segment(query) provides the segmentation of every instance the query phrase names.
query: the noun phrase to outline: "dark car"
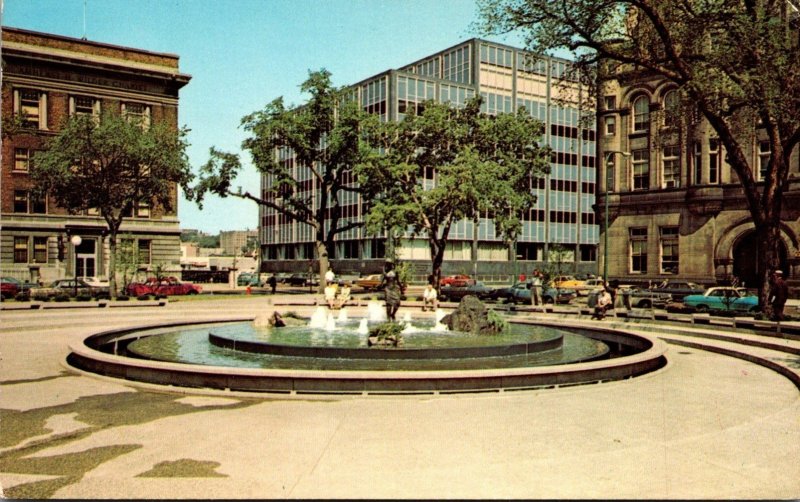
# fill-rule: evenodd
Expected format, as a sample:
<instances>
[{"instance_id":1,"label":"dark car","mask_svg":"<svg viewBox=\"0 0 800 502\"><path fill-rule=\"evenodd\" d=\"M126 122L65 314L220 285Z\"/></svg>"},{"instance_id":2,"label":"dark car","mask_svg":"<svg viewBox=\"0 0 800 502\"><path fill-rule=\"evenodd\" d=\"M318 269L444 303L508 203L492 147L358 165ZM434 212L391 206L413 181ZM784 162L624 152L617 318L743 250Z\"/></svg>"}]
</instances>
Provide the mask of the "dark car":
<instances>
[{"instance_id":1,"label":"dark car","mask_svg":"<svg viewBox=\"0 0 800 502\"><path fill-rule=\"evenodd\" d=\"M151 295L162 296L192 295L201 293L201 287L192 283L181 281L173 277L159 279L150 278L144 283L135 282L128 285L126 289L126 294L133 296Z\"/></svg>"},{"instance_id":2,"label":"dark car","mask_svg":"<svg viewBox=\"0 0 800 502\"><path fill-rule=\"evenodd\" d=\"M13 277L0 277L0 294L4 300L5 299L13 298L20 293L28 293L31 288L38 287L38 284L17 279Z\"/></svg>"},{"instance_id":3,"label":"dark car","mask_svg":"<svg viewBox=\"0 0 800 502\"><path fill-rule=\"evenodd\" d=\"M685 281L669 281L648 290L657 293L667 293L671 295L673 301L682 301L685 296L692 295L703 294L706 290L706 288L693 282Z\"/></svg>"},{"instance_id":4,"label":"dark car","mask_svg":"<svg viewBox=\"0 0 800 502\"><path fill-rule=\"evenodd\" d=\"M487 286L482 282L478 282L467 286L445 286L440 289L439 298L443 301L460 301L463 297L468 295L475 296L479 299L484 300L493 299L494 288Z\"/></svg>"},{"instance_id":5,"label":"dark car","mask_svg":"<svg viewBox=\"0 0 800 502\"><path fill-rule=\"evenodd\" d=\"M541 294L541 299L544 304L568 304L578 296L576 290L569 288L551 288L544 289ZM512 290L512 295L506 301L507 303L518 304L532 304L532 293L525 283L517 283Z\"/></svg>"},{"instance_id":6,"label":"dark car","mask_svg":"<svg viewBox=\"0 0 800 502\"><path fill-rule=\"evenodd\" d=\"M623 304L632 308L665 308L667 304L671 302L673 297L668 293L660 293L649 290L644 290L633 287L622 287L618 289L617 294L622 296L623 300ZM592 306L596 304L596 298L601 290L600 288L589 293L588 305Z\"/></svg>"},{"instance_id":7,"label":"dark car","mask_svg":"<svg viewBox=\"0 0 800 502\"><path fill-rule=\"evenodd\" d=\"M307 274L296 273L289 276L284 279L284 283L293 286L305 286L309 283Z\"/></svg>"},{"instance_id":8,"label":"dark car","mask_svg":"<svg viewBox=\"0 0 800 502\"><path fill-rule=\"evenodd\" d=\"M258 274L252 273L241 273L237 279L237 286L254 286L258 287L262 285Z\"/></svg>"},{"instance_id":9,"label":"dark car","mask_svg":"<svg viewBox=\"0 0 800 502\"><path fill-rule=\"evenodd\" d=\"M491 293L489 299L493 299L502 302L507 301L514 296L514 291L518 289L527 289L529 286L525 283L517 283L512 286L497 288Z\"/></svg>"}]
</instances>

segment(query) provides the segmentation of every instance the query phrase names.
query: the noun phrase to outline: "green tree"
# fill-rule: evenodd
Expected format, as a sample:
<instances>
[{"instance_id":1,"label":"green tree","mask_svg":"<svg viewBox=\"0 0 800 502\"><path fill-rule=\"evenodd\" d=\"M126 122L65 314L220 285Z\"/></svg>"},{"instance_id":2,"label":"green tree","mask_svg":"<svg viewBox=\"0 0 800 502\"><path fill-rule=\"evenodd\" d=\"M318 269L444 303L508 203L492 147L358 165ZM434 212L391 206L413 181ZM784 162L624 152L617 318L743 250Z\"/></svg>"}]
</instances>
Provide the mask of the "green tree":
<instances>
[{"instance_id":1,"label":"green tree","mask_svg":"<svg viewBox=\"0 0 800 502\"><path fill-rule=\"evenodd\" d=\"M536 199L531 190L532 180L548 170L549 149L537 146L542 132L542 123L530 117L523 108L516 114L501 114L496 117L480 114L481 98L474 98L462 108L427 101L419 115L409 114L401 122L372 123L366 134L373 148L370 156L357 167L358 180L372 202L366 221L368 231L373 234L388 232L391 240L411 229L412 235L424 235L429 242L433 275L437 285L441 276L441 267L451 228L456 222L465 219L476 221L480 215L488 213L495 223L498 233L511 243L521 231L521 213L535 203Z\"/></svg>"},{"instance_id":2,"label":"green tree","mask_svg":"<svg viewBox=\"0 0 800 502\"><path fill-rule=\"evenodd\" d=\"M362 226L361 222L342 220L343 193L360 191L352 179L352 169L363 153L360 128L365 116L357 102L350 100L347 91L333 87L330 72L324 70L309 72L309 77L299 88L310 97L303 106L285 106L282 97L274 100L262 110L244 117L241 124L251 136L244 140L242 147L250 152L254 164L260 173L268 176L271 182L265 193L258 195L232 187L232 182L243 167L238 155L211 148L209 161L202 167L198 184L193 188L192 197L201 206L204 197L208 192L222 197L232 196L253 201L259 205L274 210L288 219L309 225L313 230L320 277L324 276L329 267L329 254L337 234ZM295 163L285 162L278 153L294 156ZM324 282L320 280L320 292L324 287Z\"/></svg>"},{"instance_id":3,"label":"green tree","mask_svg":"<svg viewBox=\"0 0 800 502\"><path fill-rule=\"evenodd\" d=\"M122 223L142 203L160 206L165 211L170 211L176 203L176 185L186 186L192 176L186 153L186 129L177 130L163 123L147 127L141 123L113 113L106 113L99 120L90 116L76 116L69 119L57 135L48 140L45 149L33 156L31 175L39 195L47 194L60 206L73 213L96 209L108 226L110 249L109 264L111 295L117 297L116 278L117 239Z\"/></svg>"},{"instance_id":4,"label":"green tree","mask_svg":"<svg viewBox=\"0 0 800 502\"><path fill-rule=\"evenodd\" d=\"M658 0L479 0L482 31L489 33L522 31L532 52L545 53L565 48L576 53L576 67L586 84L599 85L610 75L625 73L657 76L677 85L685 99L713 128L727 151L727 160L736 174L754 224L759 247L760 301L767 309L769 290L768 272L779 265L779 231L784 195L788 188L789 160L800 139L800 52L797 11L792 2L781 0L713 1ZM757 124L769 138L770 152L765 179L759 184L756 169L746 152Z\"/></svg>"}]
</instances>

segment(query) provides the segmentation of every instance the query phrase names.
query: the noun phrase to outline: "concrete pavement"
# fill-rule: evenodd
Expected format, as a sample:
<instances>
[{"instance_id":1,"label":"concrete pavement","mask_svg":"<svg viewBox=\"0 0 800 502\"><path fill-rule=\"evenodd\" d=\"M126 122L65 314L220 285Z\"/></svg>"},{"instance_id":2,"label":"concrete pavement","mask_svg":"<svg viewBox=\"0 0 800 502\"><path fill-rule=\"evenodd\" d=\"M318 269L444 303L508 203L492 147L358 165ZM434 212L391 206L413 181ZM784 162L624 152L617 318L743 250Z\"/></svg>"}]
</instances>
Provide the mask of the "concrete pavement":
<instances>
[{"instance_id":1,"label":"concrete pavement","mask_svg":"<svg viewBox=\"0 0 800 502\"><path fill-rule=\"evenodd\" d=\"M3 312L0 328L0 479L6 498L692 498L797 498L800 494L800 392L789 379L756 364L702 350L670 344L669 365L658 372L622 382L529 391L435 396L255 396L239 393L157 388L76 373L62 364L70 345L101 329L163 321L211 319L226 316L254 315L269 310L281 297L255 296L214 300L174 301L163 307L85 310ZM744 347L764 358L785 358L787 367L800 369L800 356ZM800 349L800 341L784 340L787 346Z\"/></svg>"}]
</instances>

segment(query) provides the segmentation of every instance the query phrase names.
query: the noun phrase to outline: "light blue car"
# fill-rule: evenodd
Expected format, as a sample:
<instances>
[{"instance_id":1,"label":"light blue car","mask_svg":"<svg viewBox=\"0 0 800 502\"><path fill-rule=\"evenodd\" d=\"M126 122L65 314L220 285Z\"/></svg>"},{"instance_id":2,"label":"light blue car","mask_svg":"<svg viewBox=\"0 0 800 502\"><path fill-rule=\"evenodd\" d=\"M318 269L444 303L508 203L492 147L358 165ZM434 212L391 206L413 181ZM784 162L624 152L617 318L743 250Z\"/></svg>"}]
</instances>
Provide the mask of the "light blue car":
<instances>
[{"instance_id":1,"label":"light blue car","mask_svg":"<svg viewBox=\"0 0 800 502\"><path fill-rule=\"evenodd\" d=\"M712 310L733 311L753 313L759 312L760 310L758 297L749 293L745 288L723 287L711 287L703 295L689 295L683 298L683 302L686 307L692 307L698 312L707 312Z\"/></svg>"}]
</instances>

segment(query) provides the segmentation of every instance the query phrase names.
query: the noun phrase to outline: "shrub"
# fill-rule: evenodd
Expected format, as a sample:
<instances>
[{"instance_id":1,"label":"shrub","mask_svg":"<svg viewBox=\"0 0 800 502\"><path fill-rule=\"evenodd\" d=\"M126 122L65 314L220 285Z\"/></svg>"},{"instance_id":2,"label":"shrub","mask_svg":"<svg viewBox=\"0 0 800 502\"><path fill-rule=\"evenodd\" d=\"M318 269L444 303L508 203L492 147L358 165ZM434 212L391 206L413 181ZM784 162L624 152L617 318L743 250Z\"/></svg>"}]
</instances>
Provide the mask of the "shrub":
<instances>
[{"instance_id":1,"label":"shrub","mask_svg":"<svg viewBox=\"0 0 800 502\"><path fill-rule=\"evenodd\" d=\"M146 294L142 294L142 295L137 296L137 300L142 301L150 300L150 295Z\"/></svg>"},{"instance_id":2,"label":"shrub","mask_svg":"<svg viewBox=\"0 0 800 502\"><path fill-rule=\"evenodd\" d=\"M20 292L15 295L15 300L21 302L25 302L30 301L31 297L30 298L30 293L26 291L27 292Z\"/></svg>"},{"instance_id":3,"label":"shrub","mask_svg":"<svg viewBox=\"0 0 800 502\"><path fill-rule=\"evenodd\" d=\"M50 300L50 298L47 294L39 293L40 294L35 294L33 297L34 300L42 302L46 302Z\"/></svg>"},{"instance_id":4,"label":"shrub","mask_svg":"<svg viewBox=\"0 0 800 502\"><path fill-rule=\"evenodd\" d=\"M81 294L76 297L76 301L82 302L91 301L92 299L91 295Z\"/></svg>"},{"instance_id":5,"label":"shrub","mask_svg":"<svg viewBox=\"0 0 800 502\"><path fill-rule=\"evenodd\" d=\"M59 302L68 302L70 299L69 295L68 295L64 293L59 293L54 297L54 301Z\"/></svg>"},{"instance_id":6,"label":"shrub","mask_svg":"<svg viewBox=\"0 0 800 502\"><path fill-rule=\"evenodd\" d=\"M489 325L493 328L493 330L499 333L505 331L508 327L508 323L506 319L505 319L493 309L487 310L487 321Z\"/></svg>"},{"instance_id":7,"label":"shrub","mask_svg":"<svg viewBox=\"0 0 800 502\"><path fill-rule=\"evenodd\" d=\"M129 301L130 299L130 297L126 295L119 295L118 297L117 295L116 301Z\"/></svg>"}]
</instances>

